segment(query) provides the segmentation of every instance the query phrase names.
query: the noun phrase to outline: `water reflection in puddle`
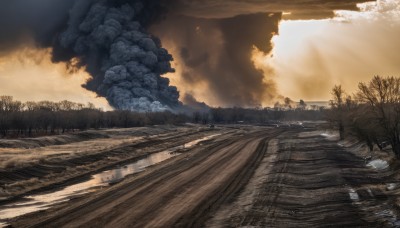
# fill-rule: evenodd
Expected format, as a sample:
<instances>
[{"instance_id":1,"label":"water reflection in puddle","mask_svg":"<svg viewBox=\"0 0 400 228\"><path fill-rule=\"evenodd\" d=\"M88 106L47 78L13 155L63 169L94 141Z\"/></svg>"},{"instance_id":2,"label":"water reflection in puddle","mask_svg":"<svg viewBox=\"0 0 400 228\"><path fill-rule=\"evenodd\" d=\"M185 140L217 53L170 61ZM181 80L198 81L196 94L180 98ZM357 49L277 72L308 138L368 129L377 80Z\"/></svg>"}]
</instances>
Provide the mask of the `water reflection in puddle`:
<instances>
[{"instance_id":1,"label":"water reflection in puddle","mask_svg":"<svg viewBox=\"0 0 400 228\"><path fill-rule=\"evenodd\" d=\"M194 146L203 141L205 141L213 138L222 134L212 134L214 135L207 136L200 139L195 140L188 143L184 144L184 148L189 148Z\"/></svg>"},{"instance_id":2,"label":"water reflection in puddle","mask_svg":"<svg viewBox=\"0 0 400 228\"><path fill-rule=\"evenodd\" d=\"M118 168L112 170L108 170L92 176L90 180L69 186L57 191L48 193L29 196L25 197L18 202L5 205L0 207L0 221L20 216L29 213L46 209L55 204L69 200L70 198L79 196L91 192L100 187L106 186L120 181L128 175L143 171L145 168L161 162L179 154L171 151L164 151L158 153L152 154L131 164Z\"/></svg>"},{"instance_id":3,"label":"water reflection in puddle","mask_svg":"<svg viewBox=\"0 0 400 228\"><path fill-rule=\"evenodd\" d=\"M133 163L114 169L105 171L91 176L90 180L69 186L57 191L53 192L29 196L25 197L17 202L11 203L6 205L0 206L0 227L6 226L5 220L13 218L30 213L42 210L45 210L58 203L64 202L74 197L80 196L87 193L95 191L99 188L104 187L122 180L128 175L137 173L142 171L147 167L154 165L180 154L175 152L183 147L179 146L166 151L152 154ZM183 148L189 148L194 146L203 141L208 140L220 134L215 134L184 144Z\"/></svg>"}]
</instances>

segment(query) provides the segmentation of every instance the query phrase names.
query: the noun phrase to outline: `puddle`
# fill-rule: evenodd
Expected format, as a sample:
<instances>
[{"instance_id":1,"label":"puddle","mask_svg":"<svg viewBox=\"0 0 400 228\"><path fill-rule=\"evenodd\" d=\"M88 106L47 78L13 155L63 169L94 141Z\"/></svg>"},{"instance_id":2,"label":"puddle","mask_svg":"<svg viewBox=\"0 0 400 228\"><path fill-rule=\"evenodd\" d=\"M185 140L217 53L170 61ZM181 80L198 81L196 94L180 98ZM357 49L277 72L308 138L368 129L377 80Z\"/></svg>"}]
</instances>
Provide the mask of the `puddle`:
<instances>
[{"instance_id":1,"label":"puddle","mask_svg":"<svg viewBox=\"0 0 400 228\"><path fill-rule=\"evenodd\" d=\"M371 167L378 170L384 170L388 168L389 166L390 165L386 161L379 159L377 159L372 161L367 164L367 167Z\"/></svg>"},{"instance_id":2,"label":"puddle","mask_svg":"<svg viewBox=\"0 0 400 228\"><path fill-rule=\"evenodd\" d=\"M28 196L16 202L2 206L0 206L0 221L16 217L33 212L48 209L53 205L87 193L92 192L101 187L109 186L111 184L119 182L128 175L143 171L145 168L151 166L178 155L179 154L172 151L162 151L164 152L155 153L148 156L135 162L119 168L108 170L92 176L90 180L69 186L57 191L48 193Z\"/></svg>"},{"instance_id":3,"label":"puddle","mask_svg":"<svg viewBox=\"0 0 400 228\"><path fill-rule=\"evenodd\" d=\"M48 209L53 205L70 200L71 199L97 190L102 187L106 187L122 180L128 175L137 173L143 171L148 167L156 164L178 155L180 155L174 151L183 147L179 146L162 152L152 154L133 163L117 168L105 171L91 176L90 180L69 186L66 187L57 191L28 196L27 196L16 202L1 206L0 207L0 227L6 226L5 220L13 218L30 213ZM192 141L183 145L184 148L189 148L194 146L203 141L208 140L221 134L215 134Z\"/></svg>"},{"instance_id":4,"label":"puddle","mask_svg":"<svg viewBox=\"0 0 400 228\"><path fill-rule=\"evenodd\" d=\"M189 148L194 146L203 141L205 141L213 138L222 134L214 134L209 136L208 136L192 141L188 143L184 144L184 148Z\"/></svg>"},{"instance_id":5,"label":"puddle","mask_svg":"<svg viewBox=\"0 0 400 228\"><path fill-rule=\"evenodd\" d=\"M386 185L386 189L389 191L397 189L400 187L398 183L389 183Z\"/></svg>"}]
</instances>

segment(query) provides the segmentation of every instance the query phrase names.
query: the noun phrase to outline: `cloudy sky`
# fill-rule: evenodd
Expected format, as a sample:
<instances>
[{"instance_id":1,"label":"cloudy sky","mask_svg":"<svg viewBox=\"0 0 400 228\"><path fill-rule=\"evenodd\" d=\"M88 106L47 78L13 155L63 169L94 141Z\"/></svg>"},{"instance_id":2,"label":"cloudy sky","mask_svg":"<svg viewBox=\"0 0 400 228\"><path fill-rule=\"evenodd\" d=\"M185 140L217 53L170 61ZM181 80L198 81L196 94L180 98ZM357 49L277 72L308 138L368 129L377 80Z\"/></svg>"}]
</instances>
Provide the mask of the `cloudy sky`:
<instances>
[{"instance_id":1,"label":"cloudy sky","mask_svg":"<svg viewBox=\"0 0 400 228\"><path fill-rule=\"evenodd\" d=\"M388 76L400 76L400 43L396 40L400 39L400 1L394 0L387 0L359 5L362 12L337 11L335 18L320 20L286 20L281 22L279 34L273 38L274 49L271 53L272 57L262 59L263 64L273 67L275 72L272 74L276 81L280 93L296 99L303 98L309 100L329 100L329 90L333 84L342 84L350 94L357 89L357 84L362 81L367 81L375 75Z\"/></svg>"},{"instance_id":2,"label":"cloudy sky","mask_svg":"<svg viewBox=\"0 0 400 228\"><path fill-rule=\"evenodd\" d=\"M160 38L162 44L174 58L172 65L177 71L166 75L179 90L184 102L186 94L213 106L239 106L250 107L272 104L283 97L289 97L295 100L303 99L312 101L329 100L331 87L336 84L342 84L349 93L355 92L358 82L370 80L374 75L391 76L400 76L400 0L371 1L313 0L268 0L216 0L212 1L181 0L168 3L168 13L148 28L151 33ZM7 34L0 38L0 93L24 100L58 100L67 99L80 102L93 102L99 106L108 107L107 101L79 86L92 76L83 69L76 71L67 70L64 63L55 63L51 62L52 50L35 42L27 42L24 36L30 36L19 31L36 25L27 24L23 19L10 20L18 22L10 26L8 21L15 16L8 9L7 16L0 9L0 33ZM55 15L51 7L37 7L36 11L50 18L55 17L58 21L66 20ZM68 11L72 4L58 5L59 16ZM26 20L37 17L33 12ZM25 42L12 42L23 37ZM44 4L47 0L38 0ZM51 29L53 25L44 26Z\"/></svg>"}]
</instances>

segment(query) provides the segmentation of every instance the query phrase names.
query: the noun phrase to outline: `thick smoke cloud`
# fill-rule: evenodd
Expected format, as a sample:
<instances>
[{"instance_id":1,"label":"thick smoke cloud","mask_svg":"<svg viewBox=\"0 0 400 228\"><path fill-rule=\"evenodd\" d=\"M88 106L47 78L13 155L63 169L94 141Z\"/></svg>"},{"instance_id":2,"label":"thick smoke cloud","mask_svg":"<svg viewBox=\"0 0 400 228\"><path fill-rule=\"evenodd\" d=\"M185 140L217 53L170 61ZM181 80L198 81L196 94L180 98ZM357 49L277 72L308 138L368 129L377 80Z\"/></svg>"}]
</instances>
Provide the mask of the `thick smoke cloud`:
<instances>
[{"instance_id":1,"label":"thick smoke cloud","mask_svg":"<svg viewBox=\"0 0 400 228\"><path fill-rule=\"evenodd\" d=\"M165 110L179 106L179 94L176 88L169 86L169 80L159 76L168 72L173 72L170 63L172 57L161 45L160 41L147 33L145 29L148 23L152 23L155 17L161 15L159 5L155 5L152 1L133 1L117 3L105 1L96 1L85 6L80 3L71 11L67 29L59 35L59 44L55 50L55 61L68 60L72 57L79 56L80 64L85 65L88 71L93 76L93 80L89 81L85 87L90 90L94 91L107 98L111 105L119 109L127 109L145 111L156 111ZM65 58L64 53L73 53Z\"/></svg>"},{"instance_id":2,"label":"thick smoke cloud","mask_svg":"<svg viewBox=\"0 0 400 228\"><path fill-rule=\"evenodd\" d=\"M53 47L53 61L71 63L71 67L84 67L94 77L83 86L107 98L111 105L118 109L123 109L143 111L159 111L172 109L181 105L178 100L179 94L176 88L169 85L169 79L159 76L173 71L170 64L172 57L161 45L160 41L146 32L147 26L153 23L163 15L165 8L157 1L142 1L136 0L114 1L102 0L98 1L90 0L79 0L72 3L67 1L58 1L61 5L46 5L47 1L43 1L33 10L34 14L20 20L7 15L3 17L13 18L11 26L3 24L3 32L10 35L1 38L1 43L10 48L22 42L20 41L13 43L11 37L19 37L23 39L26 33L39 47ZM5 4L6 8L15 13L22 9L28 9L19 4L31 2L19 0L17 3ZM51 8L60 8L59 16L53 14ZM47 24L46 20L39 26L42 19L48 19L54 22ZM44 17L36 14L42 12L50 13ZM6 20L1 20L4 24Z\"/></svg>"},{"instance_id":3,"label":"thick smoke cloud","mask_svg":"<svg viewBox=\"0 0 400 228\"><path fill-rule=\"evenodd\" d=\"M194 111L203 112L208 112L210 109L210 107L206 104L204 102L200 102L195 99L192 95L188 94L184 94L181 99L185 105L186 105L190 108L189 112L190 110Z\"/></svg>"},{"instance_id":4,"label":"thick smoke cloud","mask_svg":"<svg viewBox=\"0 0 400 228\"><path fill-rule=\"evenodd\" d=\"M220 19L201 19L184 16L169 17L159 25L151 30L163 39L170 39L178 47L179 53L179 58L183 63L183 80L189 85L195 85L202 82L208 84L210 96L215 97L216 103L228 106L250 106L252 107L260 105L262 101L274 98L276 92L274 84L266 81L264 77L264 73L256 68L252 60L252 53L255 48L265 53L269 53L272 49L271 40L272 36L278 32L278 23L281 18L281 14L267 14L263 13L259 14L242 15L230 18Z\"/></svg>"},{"instance_id":5,"label":"thick smoke cloud","mask_svg":"<svg viewBox=\"0 0 400 228\"><path fill-rule=\"evenodd\" d=\"M173 71L171 67L172 56L161 46L161 42L147 32L149 26L160 23L151 30L161 36L163 40L170 39L179 49L178 57L184 65L183 76L188 85L195 86L199 81L207 83L213 96L222 103L228 105L254 106L276 94L274 83L266 82L263 73L256 69L251 59L254 47L265 53L270 53L272 46L270 41L273 34L278 32L278 25L282 11L291 11L291 18L317 18L333 16L333 10L345 9L356 10L356 4L365 1L361 0L341 1L331 0L213 0L69 0L15 0L0 2L0 55L6 55L11 50L32 41L39 48L52 48L53 62L67 62L72 69L83 67L94 77L83 86L89 90L94 91L100 96L106 97L110 104L116 108L149 111L172 109L180 106L179 94L176 88L169 85L169 80L160 76Z\"/></svg>"}]
</instances>

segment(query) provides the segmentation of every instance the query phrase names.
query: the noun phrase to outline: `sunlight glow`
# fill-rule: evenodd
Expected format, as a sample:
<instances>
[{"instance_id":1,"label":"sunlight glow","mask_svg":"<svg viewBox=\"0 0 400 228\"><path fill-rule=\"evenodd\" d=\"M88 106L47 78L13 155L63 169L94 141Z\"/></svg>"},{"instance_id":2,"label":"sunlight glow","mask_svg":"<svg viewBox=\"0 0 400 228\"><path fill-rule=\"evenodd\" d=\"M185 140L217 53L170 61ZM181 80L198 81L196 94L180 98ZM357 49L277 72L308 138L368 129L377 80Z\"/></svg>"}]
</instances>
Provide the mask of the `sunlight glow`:
<instances>
[{"instance_id":1,"label":"sunlight glow","mask_svg":"<svg viewBox=\"0 0 400 228\"><path fill-rule=\"evenodd\" d=\"M265 57L261 62L264 66L273 67L279 93L284 96L288 96L295 100L303 99L310 100L328 100L330 96L330 90L334 84L342 84L349 93L355 92L358 82L368 80L375 75L379 74L383 76L400 75L400 53L395 50L400 50L400 44L397 40L400 36L400 0L387 0L374 3L359 4L361 12L337 11L334 19L314 20L285 20L280 23L279 34L274 36L273 40L274 48L270 57Z\"/></svg>"}]
</instances>

